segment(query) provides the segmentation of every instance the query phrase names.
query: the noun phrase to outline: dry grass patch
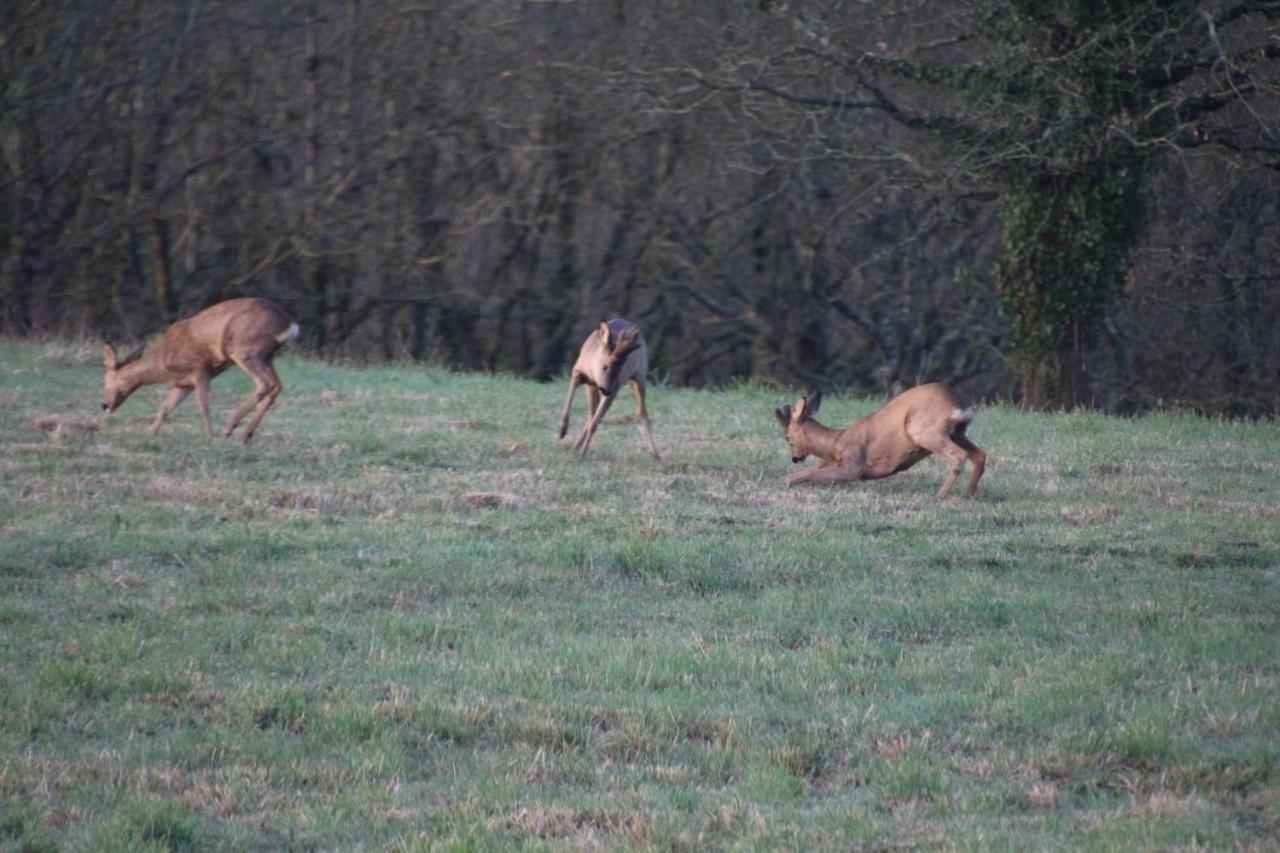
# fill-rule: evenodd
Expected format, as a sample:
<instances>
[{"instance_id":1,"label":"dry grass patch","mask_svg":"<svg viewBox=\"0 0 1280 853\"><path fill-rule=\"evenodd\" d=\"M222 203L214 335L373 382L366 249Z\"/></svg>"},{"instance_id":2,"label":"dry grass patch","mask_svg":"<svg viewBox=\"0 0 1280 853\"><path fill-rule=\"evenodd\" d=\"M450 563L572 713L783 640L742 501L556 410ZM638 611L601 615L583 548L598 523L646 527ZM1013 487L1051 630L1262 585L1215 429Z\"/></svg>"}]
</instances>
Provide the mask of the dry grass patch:
<instances>
[{"instance_id":1,"label":"dry grass patch","mask_svg":"<svg viewBox=\"0 0 1280 853\"><path fill-rule=\"evenodd\" d=\"M322 488L307 488L286 490L274 489L268 492L262 500L269 515L274 518L316 517L327 516L350 517L364 517L385 521L396 516L403 495L381 491L371 492L366 488L344 486L340 487L329 486Z\"/></svg>"},{"instance_id":2,"label":"dry grass patch","mask_svg":"<svg viewBox=\"0 0 1280 853\"><path fill-rule=\"evenodd\" d=\"M212 487L208 483L198 479L177 477L158 473L147 482L146 491L150 496L169 500L173 499L204 502L218 502L223 497L222 490Z\"/></svg>"},{"instance_id":3,"label":"dry grass patch","mask_svg":"<svg viewBox=\"0 0 1280 853\"><path fill-rule=\"evenodd\" d=\"M500 509L510 509L519 510L528 507L528 502L522 496L507 492L468 492L459 496L460 502L476 508L489 510Z\"/></svg>"},{"instance_id":4,"label":"dry grass patch","mask_svg":"<svg viewBox=\"0 0 1280 853\"><path fill-rule=\"evenodd\" d=\"M1062 507L1060 511L1063 519L1073 526L1086 527L1101 523L1111 523L1121 518L1122 514L1120 509L1107 503L1102 505L1083 507Z\"/></svg>"},{"instance_id":5,"label":"dry grass patch","mask_svg":"<svg viewBox=\"0 0 1280 853\"><path fill-rule=\"evenodd\" d=\"M767 822L759 807L750 803L739 801L719 806L707 818L707 829L722 833L734 833L744 830L753 830L760 833L767 829Z\"/></svg>"},{"instance_id":6,"label":"dry grass patch","mask_svg":"<svg viewBox=\"0 0 1280 853\"><path fill-rule=\"evenodd\" d=\"M363 403L369 401L372 397L373 391L367 388L362 388L350 391L339 391L331 389L323 389L317 396L320 402L330 406L342 403Z\"/></svg>"},{"instance_id":7,"label":"dry grass patch","mask_svg":"<svg viewBox=\"0 0 1280 853\"><path fill-rule=\"evenodd\" d=\"M511 831L545 840L569 840L588 849L605 849L614 847L618 841L643 844L649 836L648 824L643 815L636 813L620 813L598 810L522 808L514 812L487 820L490 828Z\"/></svg>"},{"instance_id":8,"label":"dry grass patch","mask_svg":"<svg viewBox=\"0 0 1280 853\"><path fill-rule=\"evenodd\" d=\"M1040 782L1032 785L1024 793L1025 799L1029 805L1039 809L1055 809L1061 804L1061 794L1058 784L1051 782Z\"/></svg>"},{"instance_id":9,"label":"dry grass patch","mask_svg":"<svg viewBox=\"0 0 1280 853\"><path fill-rule=\"evenodd\" d=\"M103 425L100 419L94 419L56 416L41 416L34 419L34 425L40 430L51 433L56 437L78 432L98 432Z\"/></svg>"},{"instance_id":10,"label":"dry grass patch","mask_svg":"<svg viewBox=\"0 0 1280 853\"><path fill-rule=\"evenodd\" d=\"M70 451L74 448L62 444L47 442L39 443L13 443L5 446L6 451L10 453L39 454L62 454Z\"/></svg>"},{"instance_id":11,"label":"dry grass patch","mask_svg":"<svg viewBox=\"0 0 1280 853\"><path fill-rule=\"evenodd\" d=\"M905 754L913 753L920 754L927 752L929 744L932 739L932 733L926 730L918 735L913 735L909 733L895 734L890 734L884 737L877 737L874 742L877 754L886 761L891 762Z\"/></svg>"},{"instance_id":12,"label":"dry grass patch","mask_svg":"<svg viewBox=\"0 0 1280 853\"><path fill-rule=\"evenodd\" d=\"M1158 818L1174 818L1203 813L1212 807L1204 798L1196 794L1187 794L1166 790L1158 790L1136 800L1131 808L1135 813Z\"/></svg>"},{"instance_id":13,"label":"dry grass patch","mask_svg":"<svg viewBox=\"0 0 1280 853\"><path fill-rule=\"evenodd\" d=\"M90 576L104 584L125 589L148 585L149 581L140 575L130 571L122 569L123 561L113 559L107 569Z\"/></svg>"}]
</instances>

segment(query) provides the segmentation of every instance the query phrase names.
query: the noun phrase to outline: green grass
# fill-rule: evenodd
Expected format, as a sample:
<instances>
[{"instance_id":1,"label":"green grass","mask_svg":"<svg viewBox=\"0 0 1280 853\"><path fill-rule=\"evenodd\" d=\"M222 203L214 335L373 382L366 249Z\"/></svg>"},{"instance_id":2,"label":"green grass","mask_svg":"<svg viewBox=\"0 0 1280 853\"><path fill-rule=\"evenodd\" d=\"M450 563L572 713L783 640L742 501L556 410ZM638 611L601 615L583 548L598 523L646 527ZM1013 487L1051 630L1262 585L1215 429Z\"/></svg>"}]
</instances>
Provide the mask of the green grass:
<instances>
[{"instance_id":1,"label":"green grass","mask_svg":"<svg viewBox=\"0 0 1280 853\"><path fill-rule=\"evenodd\" d=\"M750 385L717 393L656 387L649 395L662 462L647 457L626 396L615 406L584 465L553 437L564 387L406 366L360 369L285 357L278 364L287 390L250 447L205 439L194 403L179 409L159 437L144 432L164 389L144 389L96 431L99 359L95 346L0 342L0 849L390 848L459 850L534 847L811 849L911 845L960 849L1275 847L1280 825L1280 427L1164 415L1133 419L983 409L969 433L991 456L977 500L933 500L945 467L934 459L885 482L786 488L780 480L793 469L771 409L796 395ZM215 418L250 391L244 377L230 373L213 384ZM832 396L823 407L828 423L848 422L875 404Z\"/></svg>"}]
</instances>

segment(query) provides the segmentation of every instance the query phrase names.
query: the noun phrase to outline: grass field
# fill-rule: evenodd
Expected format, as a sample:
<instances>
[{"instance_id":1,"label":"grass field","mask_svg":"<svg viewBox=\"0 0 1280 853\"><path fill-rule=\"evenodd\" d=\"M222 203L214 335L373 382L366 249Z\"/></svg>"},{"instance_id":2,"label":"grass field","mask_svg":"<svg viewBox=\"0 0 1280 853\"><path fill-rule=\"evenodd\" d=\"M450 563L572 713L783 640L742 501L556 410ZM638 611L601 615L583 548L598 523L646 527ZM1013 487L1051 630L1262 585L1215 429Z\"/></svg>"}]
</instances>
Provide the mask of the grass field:
<instances>
[{"instance_id":1,"label":"grass field","mask_svg":"<svg viewBox=\"0 0 1280 853\"><path fill-rule=\"evenodd\" d=\"M100 354L94 345L0 343L0 849L162 849L827 848L1276 848L1280 823L1280 427L1167 415L1130 419L984 408L969 433L991 456L977 500L933 500L946 468L936 458L880 483L783 487L793 467L771 410L796 394L753 386L711 392L655 387L649 397L662 462L644 453L629 394L620 399L582 464L554 436L563 386L405 366L358 369L286 357L277 362L287 390L250 447L206 438L193 400L156 437L143 430L165 391L145 388L98 427ZM229 373L213 384L215 422L250 390L243 375ZM822 419L841 425L876 405L828 394Z\"/></svg>"}]
</instances>

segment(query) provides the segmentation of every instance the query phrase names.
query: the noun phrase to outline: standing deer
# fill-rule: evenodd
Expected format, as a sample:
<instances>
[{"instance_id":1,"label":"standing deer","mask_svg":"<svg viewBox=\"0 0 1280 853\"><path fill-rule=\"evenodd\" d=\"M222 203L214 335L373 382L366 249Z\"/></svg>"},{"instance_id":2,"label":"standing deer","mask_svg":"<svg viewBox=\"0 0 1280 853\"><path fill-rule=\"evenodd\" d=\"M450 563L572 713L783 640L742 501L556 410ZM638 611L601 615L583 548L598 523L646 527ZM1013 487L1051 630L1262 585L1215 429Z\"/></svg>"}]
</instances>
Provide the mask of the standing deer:
<instances>
[{"instance_id":1,"label":"standing deer","mask_svg":"<svg viewBox=\"0 0 1280 853\"><path fill-rule=\"evenodd\" d=\"M569 427L570 408L578 385L587 385L588 418L573 448L585 457L593 435L610 407L617 391L628 380L637 397L640 428L649 452L655 459L660 459L645 406L645 382L648 365L648 352L642 333L635 323L621 318L601 322L598 328L585 340L571 373L568 394L560 419L559 437L563 439Z\"/></svg>"},{"instance_id":2,"label":"standing deer","mask_svg":"<svg viewBox=\"0 0 1280 853\"><path fill-rule=\"evenodd\" d=\"M228 437L251 409L257 409L243 433L242 440L248 444L257 426L283 389L272 363L276 350L299 334L299 327L280 306L259 298L237 298L220 303L170 325L157 347L145 354L143 345L119 361L114 347L108 343L104 352L104 379L102 408L110 415L140 386L164 383L173 386L151 424L150 433L157 434L169 414L195 389L208 436L214 436L209 409L209 382L234 363L246 372L255 382L256 392L228 417L223 435Z\"/></svg>"},{"instance_id":3,"label":"standing deer","mask_svg":"<svg viewBox=\"0 0 1280 853\"><path fill-rule=\"evenodd\" d=\"M950 462L950 472L936 496L944 499L962 470L966 458L972 461L972 473L964 495L973 496L985 469L986 454L964 434L976 411L963 403L956 393L943 384L931 383L903 392L877 411L840 430L831 429L813 420L821 402L821 393L815 390L792 406L788 404L774 410L792 450L792 462L799 463L811 454L823 460L817 466L787 477L788 485L808 481L849 481L879 479L906 470L934 452Z\"/></svg>"}]
</instances>

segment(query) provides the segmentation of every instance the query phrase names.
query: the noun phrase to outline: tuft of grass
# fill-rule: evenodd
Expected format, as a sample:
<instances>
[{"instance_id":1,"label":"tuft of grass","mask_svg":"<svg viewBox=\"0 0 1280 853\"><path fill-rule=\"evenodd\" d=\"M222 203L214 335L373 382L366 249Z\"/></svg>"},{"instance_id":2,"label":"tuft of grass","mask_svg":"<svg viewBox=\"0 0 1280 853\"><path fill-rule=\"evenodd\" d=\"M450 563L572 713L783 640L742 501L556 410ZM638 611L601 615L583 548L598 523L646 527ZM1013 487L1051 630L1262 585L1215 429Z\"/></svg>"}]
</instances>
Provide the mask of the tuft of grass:
<instances>
[{"instance_id":1,"label":"tuft of grass","mask_svg":"<svg viewBox=\"0 0 1280 853\"><path fill-rule=\"evenodd\" d=\"M205 439L197 409L179 409L158 437L143 430L165 390L143 389L112 420L94 420L100 367L92 346L0 342L0 776L0 847L7 849L362 849L1015 847L1020 848L1270 848L1280 827L1280 541L1280 434L1273 423L1232 423L1171 414L1131 419L984 408L969 433L990 455L977 500L933 500L946 468L934 459L881 482L786 488L792 466L771 412L796 392L747 383L716 392L654 387L648 399L663 460L646 455L627 398L616 404L584 463L554 437L562 386L409 366L337 367L286 355L277 364L287 390L250 445ZM878 401L829 398L823 412L837 426L872 410ZM218 412L250 392L245 379L228 373L212 389Z\"/></svg>"},{"instance_id":2,"label":"tuft of grass","mask_svg":"<svg viewBox=\"0 0 1280 853\"><path fill-rule=\"evenodd\" d=\"M185 804L168 799L147 799L123 806L114 819L108 822L94 841L94 848L106 851L181 851L198 849L207 845L202 844L199 823Z\"/></svg>"},{"instance_id":3,"label":"tuft of grass","mask_svg":"<svg viewBox=\"0 0 1280 853\"><path fill-rule=\"evenodd\" d=\"M262 730L273 728L278 728L301 734L306 731L306 697L297 689L286 689L252 704L252 720L255 727Z\"/></svg>"}]
</instances>

